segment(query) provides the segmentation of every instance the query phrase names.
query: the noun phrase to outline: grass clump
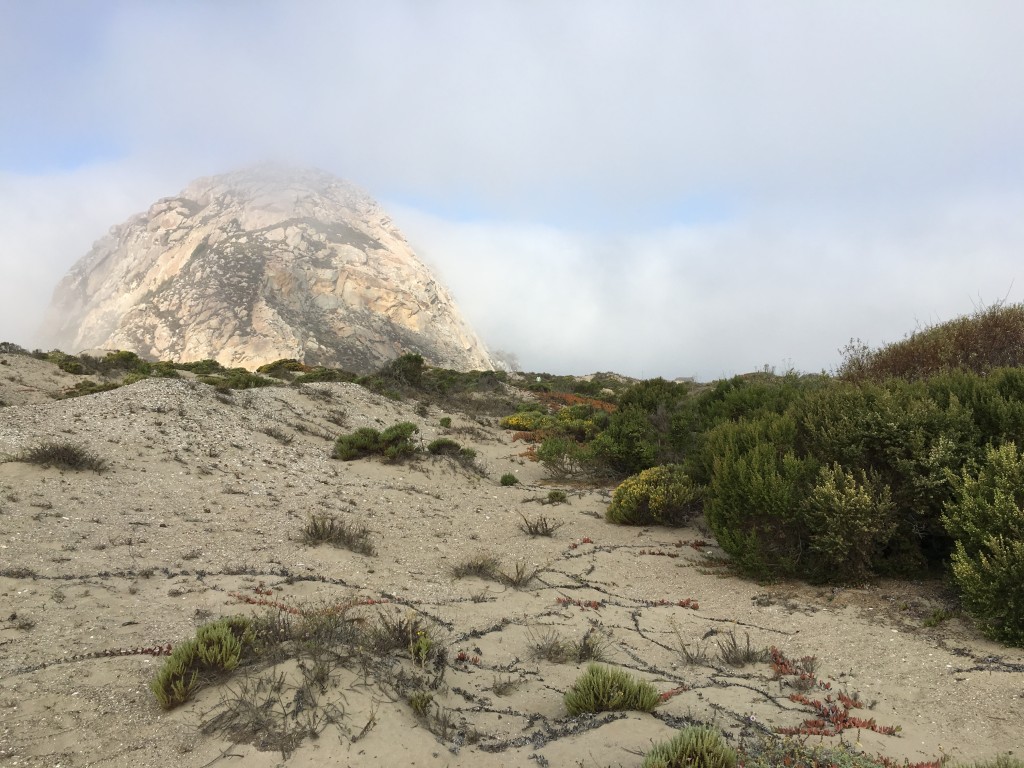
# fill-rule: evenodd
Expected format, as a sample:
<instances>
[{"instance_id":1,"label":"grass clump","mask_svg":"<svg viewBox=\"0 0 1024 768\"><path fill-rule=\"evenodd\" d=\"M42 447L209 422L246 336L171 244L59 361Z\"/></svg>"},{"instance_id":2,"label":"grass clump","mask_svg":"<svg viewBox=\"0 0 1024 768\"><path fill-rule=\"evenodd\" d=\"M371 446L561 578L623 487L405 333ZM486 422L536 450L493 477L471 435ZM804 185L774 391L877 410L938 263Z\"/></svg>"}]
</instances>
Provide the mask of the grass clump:
<instances>
[{"instance_id":1,"label":"grass clump","mask_svg":"<svg viewBox=\"0 0 1024 768\"><path fill-rule=\"evenodd\" d=\"M611 522L623 524L642 525L658 524L667 525L683 525L700 512L700 492L680 465L669 464L646 469L628 478L617 487L605 517Z\"/></svg>"},{"instance_id":2,"label":"grass clump","mask_svg":"<svg viewBox=\"0 0 1024 768\"><path fill-rule=\"evenodd\" d=\"M91 451L73 443L62 441L46 441L23 451L12 460L16 461L67 470L104 472L108 467L108 462Z\"/></svg>"},{"instance_id":3,"label":"grass clump","mask_svg":"<svg viewBox=\"0 0 1024 768\"><path fill-rule=\"evenodd\" d=\"M151 683L150 688L162 708L171 709L188 701L201 686L211 679L232 672L252 649L254 638L251 620L245 617L237 616L222 619L199 627L195 637L177 646L162 666Z\"/></svg>"},{"instance_id":4,"label":"grass clump","mask_svg":"<svg viewBox=\"0 0 1024 768\"><path fill-rule=\"evenodd\" d=\"M519 526L520 530L532 537L550 537L565 524L561 522L556 523L551 521L546 516L540 516L531 520L521 513L519 514L523 521Z\"/></svg>"},{"instance_id":5,"label":"grass clump","mask_svg":"<svg viewBox=\"0 0 1024 768\"><path fill-rule=\"evenodd\" d=\"M586 713L594 713L625 710L651 712L660 702L659 694L652 684L639 680L624 671L594 663L590 665L585 673L578 678L564 695L564 701L569 715L573 716Z\"/></svg>"},{"instance_id":6,"label":"grass clump","mask_svg":"<svg viewBox=\"0 0 1024 768\"><path fill-rule=\"evenodd\" d=\"M506 473L501 476L500 481L500 485L505 487L512 486L520 483L519 479L512 473Z\"/></svg>"},{"instance_id":7,"label":"grass clump","mask_svg":"<svg viewBox=\"0 0 1024 768\"><path fill-rule=\"evenodd\" d=\"M370 530L363 526L341 520L336 515L326 514L313 514L307 521L302 530L302 542L308 545L328 544L364 555L371 556L375 554L375 548L370 538Z\"/></svg>"},{"instance_id":8,"label":"grass clump","mask_svg":"<svg viewBox=\"0 0 1024 768\"><path fill-rule=\"evenodd\" d=\"M657 744L645 756L640 768L735 768L738 761L738 753L727 744L718 730L709 726L688 726L677 733L671 740Z\"/></svg>"},{"instance_id":9,"label":"grass clump","mask_svg":"<svg viewBox=\"0 0 1024 768\"><path fill-rule=\"evenodd\" d=\"M550 504L555 504L568 503L568 498L566 492L559 490L552 490L549 491L545 500L545 503Z\"/></svg>"}]
</instances>

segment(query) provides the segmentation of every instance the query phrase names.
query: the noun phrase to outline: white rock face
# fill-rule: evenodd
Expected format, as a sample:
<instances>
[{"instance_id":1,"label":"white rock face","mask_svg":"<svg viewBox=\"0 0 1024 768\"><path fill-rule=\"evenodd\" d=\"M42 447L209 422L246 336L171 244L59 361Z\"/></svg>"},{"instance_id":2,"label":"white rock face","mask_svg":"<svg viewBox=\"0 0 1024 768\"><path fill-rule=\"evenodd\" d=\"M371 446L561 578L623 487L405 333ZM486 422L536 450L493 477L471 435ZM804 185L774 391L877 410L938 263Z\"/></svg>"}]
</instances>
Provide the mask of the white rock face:
<instances>
[{"instance_id":1,"label":"white rock face","mask_svg":"<svg viewBox=\"0 0 1024 768\"><path fill-rule=\"evenodd\" d=\"M432 365L464 370L497 368L482 342L463 320L451 296L412 251L403 236L373 199L345 182L319 171L272 168L260 168L197 180L176 197L159 200L149 210L110 230L57 286L45 327L52 345L69 351L99 347L131 350L149 358L188 361L211 358L224 365L251 368L283 358L297 358L309 364L337 365L363 374L406 352L418 352Z\"/></svg>"}]
</instances>

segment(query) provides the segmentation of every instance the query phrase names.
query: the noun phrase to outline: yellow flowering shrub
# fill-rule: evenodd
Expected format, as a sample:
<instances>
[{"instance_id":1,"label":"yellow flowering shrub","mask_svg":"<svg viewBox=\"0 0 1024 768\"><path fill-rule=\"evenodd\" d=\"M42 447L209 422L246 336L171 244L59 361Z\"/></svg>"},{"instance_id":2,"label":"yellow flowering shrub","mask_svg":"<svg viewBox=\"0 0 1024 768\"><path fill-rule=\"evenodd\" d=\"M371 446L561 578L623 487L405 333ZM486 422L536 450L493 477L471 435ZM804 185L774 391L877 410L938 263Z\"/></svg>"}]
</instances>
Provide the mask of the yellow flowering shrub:
<instances>
[{"instance_id":1,"label":"yellow flowering shrub","mask_svg":"<svg viewBox=\"0 0 1024 768\"><path fill-rule=\"evenodd\" d=\"M670 525L683 525L700 512L700 490L687 475L680 465L666 464L647 469L626 479L616 489L605 517L611 522L622 524L643 525L655 524Z\"/></svg>"}]
</instances>

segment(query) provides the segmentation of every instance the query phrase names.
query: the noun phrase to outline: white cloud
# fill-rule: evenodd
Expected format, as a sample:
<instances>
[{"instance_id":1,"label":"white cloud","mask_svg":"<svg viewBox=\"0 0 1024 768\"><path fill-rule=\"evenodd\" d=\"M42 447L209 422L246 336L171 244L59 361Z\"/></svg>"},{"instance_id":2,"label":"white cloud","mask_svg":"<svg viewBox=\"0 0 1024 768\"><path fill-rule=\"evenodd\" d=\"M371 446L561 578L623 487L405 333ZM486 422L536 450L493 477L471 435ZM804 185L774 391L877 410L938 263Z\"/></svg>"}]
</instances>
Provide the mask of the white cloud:
<instances>
[{"instance_id":1,"label":"white cloud","mask_svg":"<svg viewBox=\"0 0 1024 768\"><path fill-rule=\"evenodd\" d=\"M581 371L612 367L634 374L711 376L790 361L804 370L832 366L836 348L854 334L874 343L898 338L914 325L970 311L972 301L1001 299L1014 283L1024 240L1024 99L1024 53L1016 33L1024 24L1024 6L991 0L962 4L915 0L895 4L855 0L703 3L503 0L366 3L326 0L89 4L43 0L0 9L0 98L14 107L0 113L0 170L0 257L0 335L25 340L59 276L110 226L198 177L270 157L315 165L349 178L385 200L428 260L437 265L467 314L492 346L516 350L527 367ZM60 172L78 154L81 168Z\"/></svg>"}]
</instances>

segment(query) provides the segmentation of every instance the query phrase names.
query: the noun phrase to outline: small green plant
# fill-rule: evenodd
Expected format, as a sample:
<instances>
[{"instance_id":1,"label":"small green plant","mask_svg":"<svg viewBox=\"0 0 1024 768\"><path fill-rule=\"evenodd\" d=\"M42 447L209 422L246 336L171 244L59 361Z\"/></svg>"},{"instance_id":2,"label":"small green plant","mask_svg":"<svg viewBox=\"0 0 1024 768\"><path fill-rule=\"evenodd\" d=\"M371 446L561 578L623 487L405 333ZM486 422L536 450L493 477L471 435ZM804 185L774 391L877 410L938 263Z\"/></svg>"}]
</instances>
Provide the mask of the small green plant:
<instances>
[{"instance_id":1,"label":"small green plant","mask_svg":"<svg viewBox=\"0 0 1024 768\"><path fill-rule=\"evenodd\" d=\"M636 679L622 670L594 663L589 665L587 671L576 680L563 697L569 715L573 716L586 713L627 710L650 712L660 703L659 693L650 683Z\"/></svg>"},{"instance_id":2,"label":"small green plant","mask_svg":"<svg viewBox=\"0 0 1024 768\"><path fill-rule=\"evenodd\" d=\"M431 706L433 702L433 695L427 691L421 689L415 691L409 695L408 700L410 707L416 716L422 719L426 719L429 715Z\"/></svg>"},{"instance_id":3,"label":"small green plant","mask_svg":"<svg viewBox=\"0 0 1024 768\"><path fill-rule=\"evenodd\" d=\"M500 486L514 486L520 482L516 476L512 473L506 473L501 476L500 481Z\"/></svg>"},{"instance_id":4,"label":"small green plant","mask_svg":"<svg viewBox=\"0 0 1024 768\"><path fill-rule=\"evenodd\" d=\"M332 514L322 513L312 515L307 521L302 530L302 539L305 544L310 545L328 544L364 555L375 555L375 548L370 538L370 531L367 527L344 521Z\"/></svg>"},{"instance_id":5,"label":"small green plant","mask_svg":"<svg viewBox=\"0 0 1024 768\"><path fill-rule=\"evenodd\" d=\"M552 490L547 494L546 501L547 504L559 504L568 502L567 494L563 491L559 490Z\"/></svg>"},{"instance_id":6,"label":"small green plant","mask_svg":"<svg viewBox=\"0 0 1024 768\"><path fill-rule=\"evenodd\" d=\"M171 709L185 702L210 678L226 674L234 670L251 650L255 637L251 620L246 617L236 616L219 620L199 627L194 638L178 645L164 663L149 686L161 707Z\"/></svg>"},{"instance_id":7,"label":"small green plant","mask_svg":"<svg viewBox=\"0 0 1024 768\"><path fill-rule=\"evenodd\" d=\"M46 441L23 451L12 460L16 461L67 470L102 472L108 468L108 464L106 460L86 449L73 443L62 441Z\"/></svg>"},{"instance_id":8,"label":"small green plant","mask_svg":"<svg viewBox=\"0 0 1024 768\"><path fill-rule=\"evenodd\" d=\"M556 523L543 516L531 519L520 513L523 522L519 524L520 530L532 537L550 537L565 524L561 522Z\"/></svg>"},{"instance_id":9,"label":"small green plant","mask_svg":"<svg viewBox=\"0 0 1024 768\"><path fill-rule=\"evenodd\" d=\"M660 465L643 471L626 479L616 489L606 515L610 522L635 525L683 525L700 512L700 492L680 465Z\"/></svg>"},{"instance_id":10,"label":"small green plant","mask_svg":"<svg viewBox=\"0 0 1024 768\"><path fill-rule=\"evenodd\" d=\"M932 628L939 626L946 621L954 617L956 613L943 608L937 608L931 612L931 614L923 620L923 627Z\"/></svg>"},{"instance_id":11,"label":"small green plant","mask_svg":"<svg viewBox=\"0 0 1024 768\"><path fill-rule=\"evenodd\" d=\"M726 743L718 730L709 726L688 726L679 731L671 740L657 744L645 756L640 768L736 768L739 754Z\"/></svg>"},{"instance_id":12,"label":"small green plant","mask_svg":"<svg viewBox=\"0 0 1024 768\"><path fill-rule=\"evenodd\" d=\"M442 417L439 421L440 426L445 429L450 429L452 424L452 419L449 417Z\"/></svg>"},{"instance_id":13,"label":"small green plant","mask_svg":"<svg viewBox=\"0 0 1024 768\"><path fill-rule=\"evenodd\" d=\"M421 667L425 666L434 650L434 641L426 629L418 629L415 634L410 640L409 647L410 654L415 662Z\"/></svg>"}]
</instances>

